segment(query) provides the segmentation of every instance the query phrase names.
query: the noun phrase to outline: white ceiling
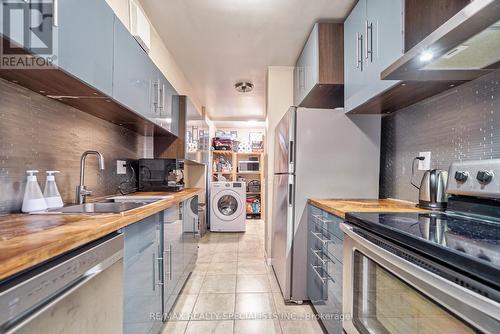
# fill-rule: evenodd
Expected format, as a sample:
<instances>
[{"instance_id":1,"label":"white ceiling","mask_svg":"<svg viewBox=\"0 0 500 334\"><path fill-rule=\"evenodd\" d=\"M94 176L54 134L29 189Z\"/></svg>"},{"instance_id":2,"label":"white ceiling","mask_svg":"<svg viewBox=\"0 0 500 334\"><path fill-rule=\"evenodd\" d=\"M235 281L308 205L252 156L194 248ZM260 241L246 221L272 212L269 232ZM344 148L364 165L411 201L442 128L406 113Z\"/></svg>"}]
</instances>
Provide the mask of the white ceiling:
<instances>
[{"instance_id":1,"label":"white ceiling","mask_svg":"<svg viewBox=\"0 0 500 334\"><path fill-rule=\"evenodd\" d=\"M201 103L206 106L210 118L217 120L233 120L264 119L266 112L266 75L268 66L289 66L294 64L314 23L318 20L343 21L356 0L141 0L142 5L148 16L193 87ZM250 93L238 93L234 88L234 84L241 80L250 80L255 86L254 91Z\"/></svg>"}]
</instances>

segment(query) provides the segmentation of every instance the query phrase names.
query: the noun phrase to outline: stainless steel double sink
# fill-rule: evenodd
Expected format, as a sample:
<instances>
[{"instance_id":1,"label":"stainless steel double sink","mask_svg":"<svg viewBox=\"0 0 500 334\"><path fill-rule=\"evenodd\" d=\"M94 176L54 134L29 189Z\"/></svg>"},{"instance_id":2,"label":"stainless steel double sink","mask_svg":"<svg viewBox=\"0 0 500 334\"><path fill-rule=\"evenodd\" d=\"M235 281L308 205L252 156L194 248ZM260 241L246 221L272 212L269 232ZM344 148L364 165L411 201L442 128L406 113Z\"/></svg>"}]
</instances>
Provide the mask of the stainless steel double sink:
<instances>
[{"instance_id":1,"label":"stainless steel double sink","mask_svg":"<svg viewBox=\"0 0 500 334\"><path fill-rule=\"evenodd\" d=\"M96 214L117 213L121 213L126 212L130 210L138 208L157 201L158 200L142 201L143 200L133 201L119 202L112 199L108 199L103 201L97 202L66 206L61 208L49 209L45 211L35 212L30 214L38 214L42 215L53 214Z\"/></svg>"},{"instance_id":2,"label":"stainless steel double sink","mask_svg":"<svg viewBox=\"0 0 500 334\"><path fill-rule=\"evenodd\" d=\"M50 209L45 212L41 212L46 214L50 213L55 214L88 213L92 214L107 213L120 213L124 212L141 207L145 205L150 204L145 202L98 202L94 203L88 203L77 205L72 205L62 208Z\"/></svg>"},{"instance_id":3,"label":"stainless steel double sink","mask_svg":"<svg viewBox=\"0 0 500 334\"><path fill-rule=\"evenodd\" d=\"M170 195L157 196L159 195L144 195L140 196L116 196L97 202L87 203L75 205L71 205L61 208L51 209L44 211L34 212L31 214L95 214L118 213L126 212L164 199L171 199L174 197Z\"/></svg>"}]
</instances>

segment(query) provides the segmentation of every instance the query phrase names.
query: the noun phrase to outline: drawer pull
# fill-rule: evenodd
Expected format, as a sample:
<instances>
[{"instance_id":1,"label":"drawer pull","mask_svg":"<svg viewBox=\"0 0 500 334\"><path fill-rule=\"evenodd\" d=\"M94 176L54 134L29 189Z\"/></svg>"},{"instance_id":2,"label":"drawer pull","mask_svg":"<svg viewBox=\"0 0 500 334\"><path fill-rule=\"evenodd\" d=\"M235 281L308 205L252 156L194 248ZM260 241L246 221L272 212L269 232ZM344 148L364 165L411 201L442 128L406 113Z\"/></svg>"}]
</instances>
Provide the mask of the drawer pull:
<instances>
[{"instance_id":1,"label":"drawer pull","mask_svg":"<svg viewBox=\"0 0 500 334\"><path fill-rule=\"evenodd\" d=\"M321 242L324 244L322 245L324 245L332 241L333 240L327 239L322 239L321 234L316 232L312 232L311 230L311 234Z\"/></svg>"},{"instance_id":2,"label":"drawer pull","mask_svg":"<svg viewBox=\"0 0 500 334\"><path fill-rule=\"evenodd\" d=\"M321 215L313 215L314 218L324 224L330 223L334 223L332 222L334 221L328 220L323 219Z\"/></svg>"},{"instance_id":3,"label":"drawer pull","mask_svg":"<svg viewBox=\"0 0 500 334\"><path fill-rule=\"evenodd\" d=\"M315 266L311 264L311 267L316 275L322 282L324 285L326 282L327 278L321 276L317 269L317 268L321 268L319 266Z\"/></svg>"},{"instance_id":4,"label":"drawer pull","mask_svg":"<svg viewBox=\"0 0 500 334\"><path fill-rule=\"evenodd\" d=\"M335 264L335 263L331 258L331 257L327 255L321 250L316 250L311 248L311 251L319 261L321 261L324 266L328 261L329 261ZM324 257L328 258L326 260L321 257L318 253L322 253Z\"/></svg>"}]
</instances>

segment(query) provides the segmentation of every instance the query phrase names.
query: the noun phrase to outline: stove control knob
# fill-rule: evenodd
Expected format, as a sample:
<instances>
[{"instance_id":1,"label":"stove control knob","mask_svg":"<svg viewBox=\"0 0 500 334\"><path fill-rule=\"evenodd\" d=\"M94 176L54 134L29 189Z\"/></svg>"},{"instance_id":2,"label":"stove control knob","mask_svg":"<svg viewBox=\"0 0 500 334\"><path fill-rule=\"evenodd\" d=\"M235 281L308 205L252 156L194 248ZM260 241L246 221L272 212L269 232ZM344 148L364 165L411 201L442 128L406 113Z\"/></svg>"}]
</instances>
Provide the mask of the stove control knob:
<instances>
[{"instance_id":1,"label":"stove control knob","mask_svg":"<svg viewBox=\"0 0 500 334\"><path fill-rule=\"evenodd\" d=\"M476 177L479 182L483 184L487 184L491 182L494 176L493 172L484 170L481 170L480 172L479 170Z\"/></svg>"},{"instance_id":2,"label":"stove control knob","mask_svg":"<svg viewBox=\"0 0 500 334\"><path fill-rule=\"evenodd\" d=\"M456 171L454 177L456 181L460 182L464 182L468 179L469 175L469 173L465 171Z\"/></svg>"}]
</instances>

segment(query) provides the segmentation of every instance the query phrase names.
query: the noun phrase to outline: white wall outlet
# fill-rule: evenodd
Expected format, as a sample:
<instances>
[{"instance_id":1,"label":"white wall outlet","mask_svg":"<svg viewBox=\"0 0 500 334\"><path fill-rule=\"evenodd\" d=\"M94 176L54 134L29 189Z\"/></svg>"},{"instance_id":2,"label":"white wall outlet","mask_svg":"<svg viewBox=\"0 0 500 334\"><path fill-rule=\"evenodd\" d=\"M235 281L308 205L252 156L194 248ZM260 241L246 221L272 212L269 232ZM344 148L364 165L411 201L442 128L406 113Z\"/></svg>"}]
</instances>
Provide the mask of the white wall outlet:
<instances>
[{"instance_id":1,"label":"white wall outlet","mask_svg":"<svg viewBox=\"0 0 500 334\"><path fill-rule=\"evenodd\" d=\"M117 160L117 173L118 175L122 175L126 174L126 167L127 161Z\"/></svg>"},{"instance_id":2,"label":"white wall outlet","mask_svg":"<svg viewBox=\"0 0 500 334\"><path fill-rule=\"evenodd\" d=\"M431 167L431 152L420 152L418 157L422 157L426 158L423 160L419 160L418 169L419 170L429 170Z\"/></svg>"}]
</instances>

